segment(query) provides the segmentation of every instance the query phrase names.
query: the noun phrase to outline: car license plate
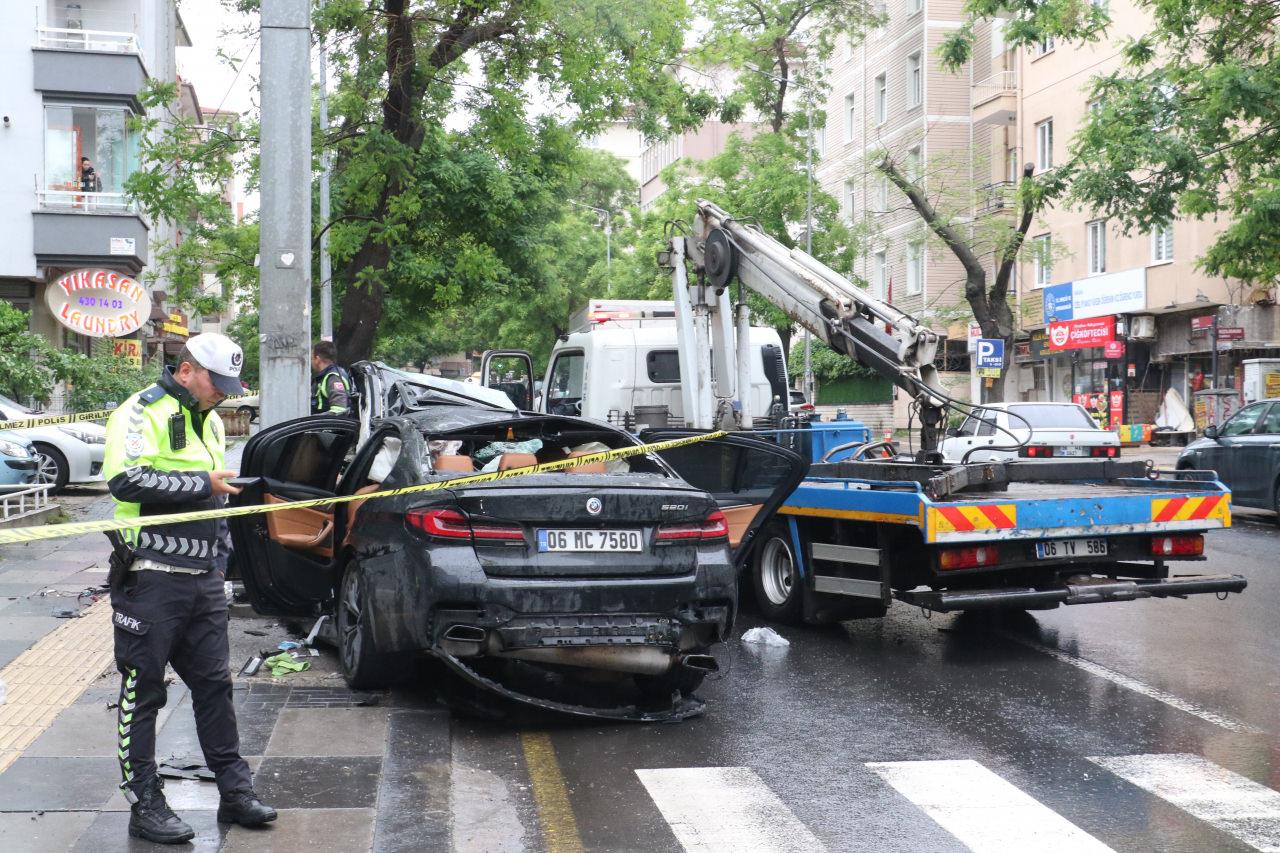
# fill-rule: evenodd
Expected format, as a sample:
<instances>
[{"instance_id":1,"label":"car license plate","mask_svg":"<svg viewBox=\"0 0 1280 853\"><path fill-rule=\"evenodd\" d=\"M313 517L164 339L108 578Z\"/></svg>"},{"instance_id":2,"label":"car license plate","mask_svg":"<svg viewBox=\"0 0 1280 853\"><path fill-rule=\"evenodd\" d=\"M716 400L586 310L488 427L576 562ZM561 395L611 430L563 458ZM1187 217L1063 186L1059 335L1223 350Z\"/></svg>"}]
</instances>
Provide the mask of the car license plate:
<instances>
[{"instance_id":1,"label":"car license plate","mask_svg":"<svg viewBox=\"0 0 1280 853\"><path fill-rule=\"evenodd\" d=\"M1082 447L1069 446L1056 448L1054 452L1056 456L1065 457L1082 457L1087 455L1086 448Z\"/></svg>"},{"instance_id":2,"label":"car license plate","mask_svg":"<svg viewBox=\"0 0 1280 853\"><path fill-rule=\"evenodd\" d=\"M1103 538L1092 538L1090 539L1074 539L1052 540L1036 543L1036 555L1038 559L1047 559L1081 557L1104 556L1108 555L1108 547L1107 540Z\"/></svg>"},{"instance_id":3,"label":"car license plate","mask_svg":"<svg viewBox=\"0 0 1280 853\"><path fill-rule=\"evenodd\" d=\"M542 552L638 552L642 550L642 538L639 530L593 530L537 529L537 551Z\"/></svg>"}]
</instances>

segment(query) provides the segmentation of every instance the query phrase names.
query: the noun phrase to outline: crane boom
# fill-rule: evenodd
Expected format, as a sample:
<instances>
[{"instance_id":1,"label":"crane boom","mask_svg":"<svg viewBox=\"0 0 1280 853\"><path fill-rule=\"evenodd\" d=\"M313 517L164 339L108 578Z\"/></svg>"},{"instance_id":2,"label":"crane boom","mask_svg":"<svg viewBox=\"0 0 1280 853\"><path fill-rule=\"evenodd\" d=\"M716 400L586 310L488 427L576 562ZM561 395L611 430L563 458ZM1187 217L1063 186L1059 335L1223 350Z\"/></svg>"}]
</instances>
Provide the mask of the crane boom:
<instances>
[{"instance_id":1,"label":"crane boom","mask_svg":"<svg viewBox=\"0 0 1280 853\"><path fill-rule=\"evenodd\" d=\"M799 249L790 249L752 225L741 222L710 201L698 200L693 233L683 239L682 252L694 265L700 294L691 300L714 318L719 307L725 304L724 291L735 276L744 286L757 293L836 350L885 377L910 394L919 406L922 454L936 453L946 397L938 390L938 373L933 363L941 337L908 314L879 299ZM694 289L682 270L674 270L678 304L682 289ZM746 323L739 317L739 335Z\"/></svg>"}]
</instances>

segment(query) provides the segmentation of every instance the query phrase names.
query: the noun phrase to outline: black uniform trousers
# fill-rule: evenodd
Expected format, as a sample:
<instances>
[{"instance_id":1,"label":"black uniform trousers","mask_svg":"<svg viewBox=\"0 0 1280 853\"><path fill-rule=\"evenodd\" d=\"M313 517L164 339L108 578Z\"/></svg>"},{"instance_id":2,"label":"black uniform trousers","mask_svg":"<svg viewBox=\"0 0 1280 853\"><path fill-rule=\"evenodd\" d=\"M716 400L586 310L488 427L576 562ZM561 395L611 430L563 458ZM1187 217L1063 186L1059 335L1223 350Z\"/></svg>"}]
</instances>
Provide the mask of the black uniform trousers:
<instances>
[{"instance_id":1,"label":"black uniform trousers","mask_svg":"<svg viewBox=\"0 0 1280 853\"><path fill-rule=\"evenodd\" d=\"M219 790L224 794L252 787L249 767L240 755L229 665L228 615L222 570L216 569L196 575L147 570L129 572L122 583L112 588L115 660L122 679L118 721L118 756L122 773L122 788L132 789L156 774L155 753L155 726L158 712L166 704L165 667L170 662L190 691L199 740L207 766L215 774Z\"/></svg>"}]
</instances>

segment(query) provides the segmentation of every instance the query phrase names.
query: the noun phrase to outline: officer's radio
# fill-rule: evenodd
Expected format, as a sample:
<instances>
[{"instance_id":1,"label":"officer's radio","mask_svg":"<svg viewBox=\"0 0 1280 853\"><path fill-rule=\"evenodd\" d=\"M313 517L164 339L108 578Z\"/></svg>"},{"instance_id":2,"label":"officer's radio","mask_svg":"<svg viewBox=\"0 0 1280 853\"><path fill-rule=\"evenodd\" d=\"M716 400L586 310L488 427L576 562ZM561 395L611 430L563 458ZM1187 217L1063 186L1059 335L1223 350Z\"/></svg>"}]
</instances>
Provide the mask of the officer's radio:
<instances>
[{"instance_id":1,"label":"officer's radio","mask_svg":"<svg viewBox=\"0 0 1280 853\"><path fill-rule=\"evenodd\" d=\"M187 444L187 438L185 428L185 416L181 411L172 415L169 420L169 437L171 450L175 451L180 450L185 448Z\"/></svg>"}]
</instances>

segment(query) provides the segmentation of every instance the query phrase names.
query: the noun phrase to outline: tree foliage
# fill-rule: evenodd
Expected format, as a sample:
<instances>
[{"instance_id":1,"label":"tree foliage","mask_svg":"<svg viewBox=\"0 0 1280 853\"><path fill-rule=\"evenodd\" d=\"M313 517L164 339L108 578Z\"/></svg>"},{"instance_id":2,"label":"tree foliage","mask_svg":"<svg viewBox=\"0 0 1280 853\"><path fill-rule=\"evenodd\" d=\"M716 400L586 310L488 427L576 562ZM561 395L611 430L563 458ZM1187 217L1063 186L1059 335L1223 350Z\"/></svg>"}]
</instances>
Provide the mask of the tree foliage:
<instances>
[{"instance_id":1,"label":"tree foliage","mask_svg":"<svg viewBox=\"0 0 1280 853\"><path fill-rule=\"evenodd\" d=\"M1092 79L1089 99L1099 106L1089 112L1072 143L1068 162L1056 170L1070 188L1068 200L1106 216L1125 232L1144 232L1178 218L1219 219L1227 224L1198 263L1203 272L1270 286L1280 277L1280 68L1275 37L1280 7L1271 0L1133 0L1150 22L1147 31L1120 43L1120 67ZM1084 0L969 0L967 8L972 20L1012 16L1004 34L1006 45L1029 46L1048 36L1072 44L1094 44L1109 34L1111 21L1106 9ZM943 44L943 58L954 66L966 60L974 42L972 22Z\"/></svg>"}]
</instances>

